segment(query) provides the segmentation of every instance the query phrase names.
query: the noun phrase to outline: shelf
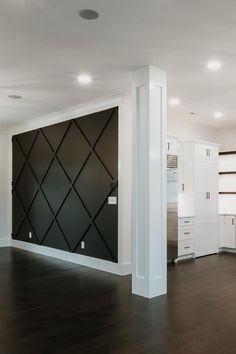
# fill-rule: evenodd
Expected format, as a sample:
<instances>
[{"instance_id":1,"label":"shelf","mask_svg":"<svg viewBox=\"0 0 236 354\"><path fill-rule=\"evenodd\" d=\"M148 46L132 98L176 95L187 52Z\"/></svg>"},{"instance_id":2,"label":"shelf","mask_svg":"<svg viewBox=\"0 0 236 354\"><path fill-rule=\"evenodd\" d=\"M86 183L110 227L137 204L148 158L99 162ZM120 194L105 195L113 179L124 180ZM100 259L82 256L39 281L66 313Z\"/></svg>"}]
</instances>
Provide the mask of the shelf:
<instances>
[{"instance_id":1,"label":"shelf","mask_svg":"<svg viewBox=\"0 0 236 354\"><path fill-rule=\"evenodd\" d=\"M219 155L232 155L236 154L236 151L228 151L224 152L219 152Z\"/></svg>"},{"instance_id":2,"label":"shelf","mask_svg":"<svg viewBox=\"0 0 236 354\"><path fill-rule=\"evenodd\" d=\"M224 195L236 195L236 192L219 192L219 194Z\"/></svg>"},{"instance_id":3,"label":"shelf","mask_svg":"<svg viewBox=\"0 0 236 354\"><path fill-rule=\"evenodd\" d=\"M236 171L227 171L223 172L219 172L219 175L229 175L236 174Z\"/></svg>"}]
</instances>

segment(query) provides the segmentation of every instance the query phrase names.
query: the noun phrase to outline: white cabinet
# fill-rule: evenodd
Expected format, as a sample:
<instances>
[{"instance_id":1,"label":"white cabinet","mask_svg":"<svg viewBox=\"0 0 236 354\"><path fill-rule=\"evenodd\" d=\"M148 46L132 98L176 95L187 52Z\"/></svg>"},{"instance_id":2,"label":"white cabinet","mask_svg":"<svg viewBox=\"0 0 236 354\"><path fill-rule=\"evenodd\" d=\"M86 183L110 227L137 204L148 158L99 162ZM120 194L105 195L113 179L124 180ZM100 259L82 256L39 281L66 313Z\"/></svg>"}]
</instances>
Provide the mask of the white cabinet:
<instances>
[{"instance_id":1,"label":"white cabinet","mask_svg":"<svg viewBox=\"0 0 236 354\"><path fill-rule=\"evenodd\" d=\"M192 217L184 217L178 219L178 257L180 258L184 256L193 256L194 252L195 252L194 247L194 218Z\"/></svg>"},{"instance_id":2,"label":"white cabinet","mask_svg":"<svg viewBox=\"0 0 236 354\"><path fill-rule=\"evenodd\" d=\"M224 215L220 215L219 218L219 248L223 248L224 246L224 223L225 217Z\"/></svg>"},{"instance_id":3,"label":"white cabinet","mask_svg":"<svg viewBox=\"0 0 236 354\"><path fill-rule=\"evenodd\" d=\"M235 226L236 220L236 216L232 215L221 215L220 217L220 221L219 225L220 225L219 245L220 248L224 248L235 249L236 247L236 230Z\"/></svg>"},{"instance_id":4,"label":"white cabinet","mask_svg":"<svg viewBox=\"0 0 236 354\"><path fill-rule=\"evenodd\" d=\"M196 158L195 163L195 207L196 229L196 234L195 251L196 256L202 256L218 252L217 228L218 210L218 159L209 158L208 155Z\"/></svg>"},{"instance_id":5,"label":"white cabinet","mask_svg":"<svg viewBox=\"0 0 236 354\"><path fill-rule=\"evenodd\" d=\"M183 193L185 189L185 185L184 170L184 151L183 146L181 143L178 150L178 189L179 193Z\"/></svg>"},{"instance_id":6,"label":"white cabinet","mask_svg":"<svg viewBox=\"0 0 236 354\"><path fill-rule=\"evenodd\" d=\"M170 136L168 136L167 139L167 154L174 155L178 155L178 151L179 145L178 139Z\"/></svg>"},{"instance_id":7,"label":"white cabinet","mask_svg":"<svg viewBox=\"0 0 236 354\"><path fill-rule=\"evenodd\" d=\"M208 143L204 144L198 143L195 147L195 155L196 159L213 160L218 160L219 149L218 146L215 146L207 144Z\"/></svg>"},{"instance_id":8,"label":"white cabinet","mask_svg":"<svg viewBox=\"0 0 236 354\"><path fill-rule=\"evenodd\" d=\"M194 253L194 244L193 240L183 240L178 243L178 257L180 257L190 255Z\"/></svg>"},{"instance_id":9,"label":"white cabinet","mask_svg":"<svg viewBox=\"0 0 236 354\"><path fill-rule=\"evenodd\" d=\"M178 219L178 223L179 227L186 226L192 226L194 223L194 218L192 217L182 217Z\"/></svg>"},{"instance_id":10,"label":"white cabinet","mask_svg":"<svg viewBox=\"0 0 236 354\"><path fill-rule=\"evenodd\" d=\"M235 217L233 216L225 216L225 220L224 241L224 247L229 248L235 248Z\"/></svg>"},{"instance_id":11,"label":"white cabinet","mask_svg":"<svg viewBox=\"0 0 236 354\"><path fill-rule=\"evenodd\" d=\"M182 199L183 199L182 203L193 209L193 215L195 215L195 244L194 249L196 257L217 253L219 248L218 241L218 145L216 144L197 142L185 142L184 145L184 162L185 190Z\"/></svg>"}]
</instances>

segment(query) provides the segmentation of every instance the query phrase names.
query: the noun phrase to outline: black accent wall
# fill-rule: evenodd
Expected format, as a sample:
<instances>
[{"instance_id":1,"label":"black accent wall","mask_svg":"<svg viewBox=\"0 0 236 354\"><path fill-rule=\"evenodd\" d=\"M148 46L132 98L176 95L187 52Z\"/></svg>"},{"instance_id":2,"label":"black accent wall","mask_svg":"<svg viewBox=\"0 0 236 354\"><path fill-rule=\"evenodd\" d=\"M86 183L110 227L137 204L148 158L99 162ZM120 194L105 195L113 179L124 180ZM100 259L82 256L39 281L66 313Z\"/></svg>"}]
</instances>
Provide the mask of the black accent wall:
<instances>
[{"instance_id":1,"label":"black accent wall","mask_svg":"<svg viewBox=\"0 0 236 354\"><path fill-rule=\"evenodd\" d=\"M13 239L24 241L111 261L117 262L118 254L118 206L108 204L108 196L118 196L118 107L111 109L13 136L13 162L12 201L13 205L12 234ZM85 241L85 248L81 249L81 241Z\"/></svg>"}]
</instances>

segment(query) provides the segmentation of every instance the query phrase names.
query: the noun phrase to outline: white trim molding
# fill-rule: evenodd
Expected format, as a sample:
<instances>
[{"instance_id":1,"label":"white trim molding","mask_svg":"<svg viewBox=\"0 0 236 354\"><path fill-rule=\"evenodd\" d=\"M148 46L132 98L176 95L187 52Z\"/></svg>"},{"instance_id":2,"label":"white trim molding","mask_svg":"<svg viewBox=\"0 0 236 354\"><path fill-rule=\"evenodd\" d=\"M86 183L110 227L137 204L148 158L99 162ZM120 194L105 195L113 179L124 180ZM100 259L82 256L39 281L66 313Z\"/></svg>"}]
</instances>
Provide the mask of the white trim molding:
<instances>
[{"instance_id":1,"label":"white trim molding","mask_svg":"<svg viewBox=\"0 0 236 354\"><path fill-rule=\"evenodd\" d=\"M236 249L229 248L225 247L221 247L220 249L219 247L219 253L229 253L236 254Z\"/></svg>"},{"instance_id":2,"label":"white trim molding","mask_svg":"<svg viewBox=\"0 0 236 354\"><path fill-rule=\"evenodd\" d=\"M40 128L58 123L72 119L81 117L85 115L94 113L111 108L116 106L120 106L124 101L124 96L111 96L109 97L92 101L76 106L50 114L40 117L35 118L33 119L11 127L10 132L13 135Z\"/></svg>"},{"instance_id":3,"label":"white trim molding","mask_svg":"<svg viewBox=\"0 0 236 354\"><path fill-rule=\"evenodd\" d=\"M165 294L167 291L167 264L166 215L167 213L166 198L166 115L167 102L166 96L167 80L165 72L157 68L150 66L136 70L133 74L133 179L132 220L132 262L133 266L132 281L132 292L143 297L151 298Z\"/></svg>"},{"instance_id":4,"label":"white trim molding","mask_svg":"<svg viewBox=\"0 0 236 354\"><path fill-rule=\"evenodd\" d=\"M0 239L0 248L6 247L10 247L11 245L11 239L7 238L2 238L4 239Z\"/></svg>"},{"instance_id":5,"label":"white trim molding","mask_svg":"<svg viewBox=\"0 0 236 354\"><path fill-rule=\"evenodd\" d=\"M131 270L131 263L127 264L123 264L115 263L95 258L59 250L43 246L38 245L16 240L12 240L11 245L12 247L35 253L54 258L84 266L111 273L123 276L130 274Z\"/></svg>"}]
</instances>

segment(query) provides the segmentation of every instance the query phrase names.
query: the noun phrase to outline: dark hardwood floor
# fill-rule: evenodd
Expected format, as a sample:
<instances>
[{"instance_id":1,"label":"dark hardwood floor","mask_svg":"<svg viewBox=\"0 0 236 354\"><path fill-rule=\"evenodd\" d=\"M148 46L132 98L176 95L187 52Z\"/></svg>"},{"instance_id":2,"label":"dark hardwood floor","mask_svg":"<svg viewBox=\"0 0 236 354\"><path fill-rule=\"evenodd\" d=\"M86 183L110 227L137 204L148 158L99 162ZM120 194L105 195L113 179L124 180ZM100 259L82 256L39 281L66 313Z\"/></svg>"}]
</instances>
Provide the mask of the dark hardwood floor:
<instances>
[{"instance_id":1,"label":"dark hardwood floor","mask_svg":"<svg viewBox=\"0 0 236 354\"><path fill-rule=\"evenodd\" d=\"M199 259L194 262L183 263L168 269L169 294L149 301L131 294L131 277L120 277L91 269L11 248L1 248L0 253L0 354L63 354L85 354L90 353L101 354L207 354L227 354L236 352L236 256L230 255L212 256Z\"/></svg>"}]
</instances>

